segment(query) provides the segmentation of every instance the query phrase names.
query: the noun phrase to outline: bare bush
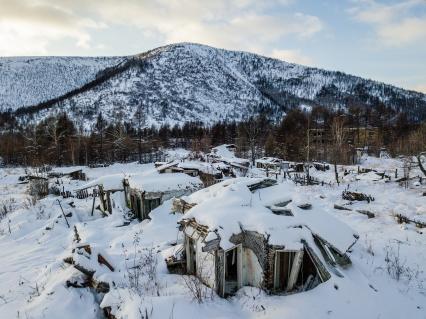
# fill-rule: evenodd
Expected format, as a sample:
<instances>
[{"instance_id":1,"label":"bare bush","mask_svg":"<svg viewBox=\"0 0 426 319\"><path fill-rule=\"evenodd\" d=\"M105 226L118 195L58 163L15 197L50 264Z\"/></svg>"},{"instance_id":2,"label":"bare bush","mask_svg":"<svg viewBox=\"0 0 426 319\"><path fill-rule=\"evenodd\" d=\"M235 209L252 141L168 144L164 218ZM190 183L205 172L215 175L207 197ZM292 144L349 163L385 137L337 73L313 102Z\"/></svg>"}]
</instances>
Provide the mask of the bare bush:
<instances>
[{"instance_id":1,"label":"bare bush","mask_svg":"<svg viewBox=\"0 0 426 319\"><path fill-rule=\"evenodd\" d=\"M4 218L14 210L14 208L16 201L12 198L10 199L4 200L0 202L0 220L2 220Z\"/></svg>"},{"instance_id":2,"label":"bare bush","mask_svg":"<svg viewBox=\"0 0 426 319\"><path fill-rule=\"evenodd\" d=\"M29 186L29 194L33 197L37 199L43 198L43 197L47 196L49 191L48 188L48 181L44 179L35 179L30 181Z\"/></svg>"},{"instance_id":3,"label":"bare bush","mask_svg":"<svg viewBox=\"0 0 426 319\"><path fill-rule=\"evenodd\" d=\"M31 196L27 197L25 201L24 201L22 205L24 209L28 209L27 210L35 206L37 202L37 198L34 196Z\"/></svg>"},{"instance_id":4,"label":"bare bush","mask_svg":"<svg viewBox=\"0 0 426 319\"><path fill-rule=\"evenodd\" d=\"M186 287L193 299L199 303L203 303L205 300L213 298L213 290L205 284L211 275L206 266L206 260L208 256L207 253L202 260L200 265L197 265L197 276L187 275L183 276L184 283Z\"/></svg>"},{"instance_id":5,"label":"bare bush","mask_svg":"<svg viewBox=\"0 0 426 319\"><path fill-rule=\"evenodd\" d=\"M386 269L391 278L395 279L396 281L405 280L408 285L412 280L416 280L419 287L423 285L423 280L421 280L420 276L422 272L419 268L412 268L406 265L407 261L406 259L402 259L400 255L400 243L398 243L397 247L389 245L385 247L385 255Z\"/></svg>"},{"instance_id":6,"label":"bare bush","mask_svg":"<svg viewBox=\"0 0 426 319\"><path fill-rule=\"evenodd\" d=\"M141 319L147 319L152 318L153 312L153 308L152 305L150 309L149 310L146 306L143 310L140 306L139 309L139 314Z\"/></svg>"},{"instance_id":7,"label":"bare bush","mask_svg":"<svg viewBox=\"0 0 426 319\"><path fill-rule=\"evenodd\" d=\"M365 245L367 253L368 253L372 256L374 256L375 255L373 247L372 240L367 238L365 240Z\"/></svg>"},{"instance_id":8,"label":"bare bush","mask_svg":"<svg viewBox=\"0 0 426 319\"><path fill-rule=\"evenodd\" d=\"M195 300L199 303L203 303L206 298L207 294L207 288L200 279L194 276L188 275L189 276L185 275L184 274L183 279L186 287L190 294L193 298Z\"/></svg>"},{"instance_id":9,"label":"bare bush","mask_svg":"<svg viewBox=\"0 0 426 319\"><path fill-rule=\"evenodd\" d=\"M398 281L400 280L402 275L404 274L406 270L405 263L407 261L401 259L400 254L400 246L398 243L398 246L396 250L393 246L386 246L385 249L385 255L386 269L389 275L394 279Z\"/></svg>"},{"instance_id":10,"label":"bare bush","mask_svg":"<svg viewBox=\"0 0 426 319\"><path fill-rule=\"evenodd\" d=\"M145 295L156 296L160 296L160 286L157 274L157 269L158 263L157 252L154 247L146 248L140 246L139 237L139 233L135 235L133 243L133 253L131 257L126 256L126 276L128 280L128 284L130 289L140 296ZM129 258L131 262L128 262Z\"/></svg>"}]
</instances>

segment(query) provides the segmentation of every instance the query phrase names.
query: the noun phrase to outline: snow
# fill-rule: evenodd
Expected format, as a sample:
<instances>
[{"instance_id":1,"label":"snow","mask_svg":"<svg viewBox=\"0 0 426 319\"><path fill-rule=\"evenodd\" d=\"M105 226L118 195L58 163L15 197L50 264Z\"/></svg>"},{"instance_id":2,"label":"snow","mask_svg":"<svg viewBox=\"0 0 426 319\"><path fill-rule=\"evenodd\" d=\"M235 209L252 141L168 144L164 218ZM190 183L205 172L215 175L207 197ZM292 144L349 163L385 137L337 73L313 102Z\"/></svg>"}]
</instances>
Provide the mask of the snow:
<instances>
[{"instance_id":1,"label":"snow","mask_svg":"<svg viewBox=\"0 0 426 319\"><path fill-rule=\"evenodd\" d=\"M290 249L289 247L301 247L301 239L311 242L312 236L310 232L324 239L343 253L357 241L354 237L355 232L346 225L333 217L324 210L314 204L311 210L300 209L297 205L307 203L305 199L301 201L298 188L291 182L286 182L270 187L257 190L252 194L246 184L253 182L250 178L240 178L235 180L222 182L213 187L201 190L185 198L189 203L197 203L197 205L188 211L181 219L189 219L194 218L198 223L209 227L210 231L217 230L221 238L221 247L226 250L234 246L228 241L232 235L241 232L241 227L246 230L255 231L261 234L270 236L270 243L274 245L283 245ZM291 209L293 216L283 216L274 214L267 206L284 202L289 200L293 201L285 207ZM305 227L309 230L297 228L300 226Z\"/></svg>"},{"instance_id":2,"label":"snow","mask_svg":"<svg viewBox=\"0 0 426 319\"><path fill-rule=\"evenodd\" d=\"M196 190L202 187L202 181L197 177L193 177L183 173L164 173L160 174L156 171L148 174L137 174L129 176L129 184L131 188L134 188L149 192L164 191L178 190L191 189Z\"/></svg>"},{"instance_id":3,"label":"snow","mask_svg":"<svg viewBox=\"0 0 426 319\"><path fill-rule=\"evenodd\" d=\"M263 157L261 158L256 160L256 162L267 164L273 164L280 163L281 161L280 159L272 157Z\"/></svg>"},{"instance_id":4,"label":"snow","mask_svg":"<svg viewBox=\"0 0 426 319\"><path fill-rule=\"evenodd\" d=\"M177 166L184 169L194 169L207 174L216 174L222 172L218 169L228 167L223 163L209 163L198 161L187 161L185 162L180 162Z\"/></svg>"},{"instance_id":5,"label":"snow","mask_svg":"<svg viewBox=\"0 0 426 319\"><path fill-rule=\"evenodd\" d=\"M59 96L80 87L96 77L97 73L107 68L118 64L126 58L114 57L95 57L91 58L85 57L0 57L0 95L1 107L5 110L10 108L13 110L21 107L34 105Z\"/></svg>"},{"instance_id":6,"label":"snow","mask_svg":"<svg viewBox=\"0 0 426 319\"><path fill-rule=\"evenodd\" d=\"M227 163L244 164L242 165L249 163L249 160L241 158L236 157L234 151L230 150L229 147L231 145L225 144L212 148L212 149L211 155L212 154L216 156L221 160Z\"/></svg>"},{"instance_id":7,"label":"snow","mask_svg":"<svg viewBox=\"0 0 426 319\"><path fill-rule=\"evenodd\" d=\"M424 319L426 311L426 242L424 230L412 224L398 224L392 215L399 213L424 220L426 214L425 185L414 186L414 180L405 188L392 180L386 183L374 178L357 179L357 166L339 167L340 185L334 184L323 186L296 186L278 176L278 185L250 192L246 186L263 179L238 178L228 180L192 194L184 199L199 203L185 215L171 214L171 200L151 212L149 221L125 223L128 210L121 193L112 194L113 213L104 219L98 210L91 216L92 199L63 198L50 195L34 202L27 193L27 185L19 184L18 177L25 173L23 168L0 168L0 204L5 204L10 211L4 218L0 218L0 318L102 318L100 306L110 306L117 318L137 319L147 311L150 318L199 318L201 313L204 318L296 318L387 318L394 319L405 318ZM239 232L239 221L246 227L270 233L273 243L297 244L299 239L312 237L311 231L319 233L342 250L348 248L355 232L359 235L359 240L347 253L352 261L352 267L339 270L344 277L333 276L330 280L307 292L284 296L270 295L256 288L244 287L233 297L226 300L214 295L199 305L188 291L182 276L168 273L164 259L177 252L181 246L182 236L176 225L181 218L193 216L214 227L220 227L222 242L233 232ZM96 294L92 289L65 287L66 280L81 280L84 276L77 270L62 261L64 257L75 257L96 270L94 279L109 282L111 289L108 294ZM91 182L111 174L119 176L131 175L158 177L153 164L142 165L130 163L98 168L81 167ZM152 249L157 259L154 281L143 275L140 279L141 288L139 292L130 286L129 269L136 257L145 254ZM366 158L360 166L390 173L397 168L402 175L402 160ZM349 203L341 198L344 189L366 193L374 197L374 201ZM74 225L78 230L82 244L91 244L92 259L71 252L78 245L74 240ZM288 206L295 216L273 215L268 207L292 199ZM403 268L398 280L386 261L396 253ZM71 189L77 189L88 183L62 178L63 185ZM96 256L99 252L116 268L114 272L96 262ZM311 168L311 175L333 181L334 171L318 172ZM59 198L65 213L73 213L68 219L71 227L67 227L58 203ZM355 211L362 209L373 211L377 217L370 219ZM353 210L345 211L332 209L335 204L344 205ZM312 204L312 210L302 210L296 206L306 203ZM305 225L300 229L287 229L293 225ZM412 172L413 177L421 173L416 167ZM345 169L353 172L342 178Z\"/></svg>"},{"instance_id":8,"label":"snow","mask_svg":"<svg viewBox=\"0 0 426 319\"><path fill-rule=\"evenodd\" d=\"M56 104L49 108L34 113L34 118L27 116L19 116L18 121L38 122L48 116L66 112L68 116L88 131L94 124L100 111L109 123L118 118L136 125L135 113L141 102L147 110L146 126L159 126L166 123L172 126L191 121L198 121L208 125L221 121L231 120L240 121L250 116L260 104L271 110L272 119L278 121L285 113L286 105L272 101L263 93L259 83L265 83L268 89L284 100L288 95L296 98L303 109L309 110L312 106L320 104L331 109L345 108L346 101L341 97L358 95L359 90L365 91L367 105L375 96L389 107L397 109L401 100L407 101L406 110L415 118L419 117L418 109L426 105L426 95L363 79L341 73L306 67L248 53L223 50L201 45L184 43L170 45L136 56L143 66L133 65L99 85L65 100L61 105ZM4 110L34 105L58 96L80 87L96 77L101 71L125 61L129 61L129 57L91 58L47 57L43 58L0 58L0 104ZM324 104L324 99L334 101Z\"/></svg>"},{"instance_id":9,"label":"snow","mask_svg":"<svg viewBox=\"0 0 426 319\"><path fill-rule=\"evenodd\" d=\"M79 189L84 189L91 188L97 186L101 186L106 190L115 190L122 189L124 188L123 183L125 177L126 179L126 174L111 174L113 175L109 175L103 176L81 186Z\"/></svg>"},{"instance_id":10,"label":"snow","mask_svg":"<svg viewBox=\"0 0 426 319\"><path fill-rule=\"evenodd\" d=\"M121 173L102 176L82 185L78 189L83 189L101 185L103 186L104 190L115 190L124 188L123 183L124 179L127 179L130 187L149 192L161 192L173 190L193 189L197 189L202 186L202 182L198 177L194 177L181 173L158 173L157 169L151 164L144 165L140 165L143 171L139 173Z\"/></svg>"}]
</instances>

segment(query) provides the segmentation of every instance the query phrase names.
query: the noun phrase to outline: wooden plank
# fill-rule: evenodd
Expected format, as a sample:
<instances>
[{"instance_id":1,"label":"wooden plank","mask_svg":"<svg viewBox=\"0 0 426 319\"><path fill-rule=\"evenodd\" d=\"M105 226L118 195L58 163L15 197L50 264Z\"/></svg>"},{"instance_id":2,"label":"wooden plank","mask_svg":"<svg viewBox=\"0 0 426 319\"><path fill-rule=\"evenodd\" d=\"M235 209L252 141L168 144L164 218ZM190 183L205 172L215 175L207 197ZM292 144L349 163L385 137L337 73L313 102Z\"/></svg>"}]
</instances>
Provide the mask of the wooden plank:
<instances>
[{"instance_id":1,"label":"wooden plank","mask_svg":"<svg viewBox=\"0 0 426 319\"><path fill-rule=\"evenodd\" d=\"M220 242L220 238L219 238L206 242L205 244L202 248L203 253L204 252L208 252L219 249Z\"/></svg>"},{"instance_id":2,"label":"wooden plank","mask_svg":"<svg viewBox=\"0 0 426 319\"><path fill-rule=\"evenodd\" d=\"M91 212L91 216L93 216L94 213L95 203L96 196L93 196L92 208Z\"/></svg>"},{"instance_id":3,"label":"wooden plank","mask_svg":"<svg viewBox=\"0 0 426 319\"><path fill-rule=\"evenodd\" d=\"M293 290L294 286L296 283L303 260L303 250L301 251L296 252L292 266L292 268L290 274L289 279L286 290L288 292L292 290Z\"/></svg>"},{"instance_id":4,"label":"wooden plank","mask_svg":"<svg viewBox=\"0 0 426 319\"><path fill-rule=\"evenodd\" d=\"M68 228L70 228L70 225L65 214L61 205L61 203L59 199L57 199L58 202L62 212L63 216L64 217L67 224Z\"/></svg>"},{"instance_id":5,"label":"wooden plank","mask_svg":"<svg viewBox=\"0 0 426 319\"><path fill-rule=\"evenodd\" d=\"M113 273L114 271L114 267L100 254L98 254L98 262L103 265L107 266Z\"/></svg>"}]
</instances>

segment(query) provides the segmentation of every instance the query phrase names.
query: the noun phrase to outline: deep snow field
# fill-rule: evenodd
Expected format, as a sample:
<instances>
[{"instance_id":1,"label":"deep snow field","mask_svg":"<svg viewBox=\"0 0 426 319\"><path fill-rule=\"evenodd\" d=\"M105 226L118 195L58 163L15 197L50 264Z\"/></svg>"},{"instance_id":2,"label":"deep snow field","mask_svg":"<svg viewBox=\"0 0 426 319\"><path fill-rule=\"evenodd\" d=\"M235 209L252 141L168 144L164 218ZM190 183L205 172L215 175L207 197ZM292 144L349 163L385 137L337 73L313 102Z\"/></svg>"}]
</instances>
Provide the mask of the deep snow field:
<instances>
[{"instance_id":1,"label":"deep snow field","mask_svg":"<svg viewBox=\"0 0 426 319\"><path fill-rule=\"evenodd\" d=\"M177 226L179 215L170 214L172 201L168 201L150 213L151 220L140 222L133 220L127 225L125 217L128 210L120 193L114 193L114 213L104 218L98 209L91 217L92 199L63 198L51 195L37 201L32 200L25 184L19 184L18 177L25 174L24 168L0 168L0 204L5 204L9 211L0 221L0 318L44 318L48 319L103 318L102 307L109 307L117 318L281 318L426 318L426 228L421 229L412 224L398 224L393 215L400 214L415 219L426 221L426 187L413 180L405 187L393 181L387 182L374 173L356 174L357 167L338 167L343 183L320 186L295 186L293 191L353 228L361 236L349 254L353 265L344 272L344 278L334 277L310 291L284 296L270 296L256 288L244 287L233 298L223 299L213 293L200 304L196 302L186 286L183 276L168 273L164 259L178 250L180 238ZM114 273L103 265L93 263L97 279L110 283L110 292L105 295L96 293L92 288L65 287L67 280L78 282L83 274L62 260L73 255L72 250L76 245L74 238L74 225L77 229L81 240L79 244L90 244L93 255L100 253L113 265ZM154 170L154 165L131 163L93 169L82 167L89 181L108 174L123 174ZM360 167L373 168L392 175L397 167L402 177L402 160L366 158ZM372 202L360 201L349 205L340 195L347 188L375 197ZM132 267L147 256L154 260L155 271L136 274ZM321 180L333 182L335 171L317 172L313 167L310 174ZM86 183L63 178L64 188L71 190ZM58 203L59 198L66 214L71 213L68 228ZM370 219L355 210L368 210L376 215ZM333 209L335 204L348 206L353 211ZM262 171L254 169L249 173L254 176L263 175ZM421 175L421 171L413 170L411 176ZM343 177L345 169L354 171ZM55 172L70 168L54 168Z\"/></svg>"}]
</instances>

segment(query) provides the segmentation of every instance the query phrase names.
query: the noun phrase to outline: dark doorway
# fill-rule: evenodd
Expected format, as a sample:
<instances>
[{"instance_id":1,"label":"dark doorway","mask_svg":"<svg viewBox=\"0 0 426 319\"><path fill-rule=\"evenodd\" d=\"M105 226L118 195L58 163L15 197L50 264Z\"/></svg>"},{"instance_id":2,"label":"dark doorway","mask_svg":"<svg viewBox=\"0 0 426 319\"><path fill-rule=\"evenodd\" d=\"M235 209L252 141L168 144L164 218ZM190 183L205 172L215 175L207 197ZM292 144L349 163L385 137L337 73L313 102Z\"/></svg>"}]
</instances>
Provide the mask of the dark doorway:
<instances>
[{"instance_id":1,"label":"dark doorway","mask_svg":"<svg viewBox=\"0 0 426 319\"><path fill-rule=\"evenodd\" d=\"M239 260L238 251L237 247L233 249L225 252L225 295L230 295L235 293L238 289L238 278L239 264L238 266Z\"/></svg>"},{"instance_id":2,"label":"dark doorway","mask_svg":"<svg viewBox=\"0 0 426 319\"><path fill-rule=\"evenodd\" d=\"M143 219L149 218L148 217L148 215L151 211L159 206L161 201L160 198L154 198L152 199L144 199L144 205L143 210L144 214Z\"/></svg>"},{"instance_id":3,"label":"dark doorway","mask_svg":"<svg viewBox=\"0 0 426 319\"><path fill-rule=\"evenodd\" d=\"M191 238L187 237L187 241L188 239L186 254L187 252L187 268L188 274L195 275L196 275L196 268L197 270L196 261L196 242Z\"/></svg>"},{"instance_id":4,"label":"dark doorway","mask_svg":"<svg viewBox=\"0 0 426 319\"><path fill-rule=\"evenodd\" d=\"M314 263L305 248L304 252L303 259L299 275L297 282L297 285L301 291L304 291L312 289L318 285L321 281L318 275L318 273Z\"/></svg>"},{"instance_id":5,"label":"dark doorway","mask_svg":"<svg viewBox=\"0 0 426 319\"><path fill-rule=\"evenodd\" d=\"M141 199L138 197L136 197L136 216L141 220L143 219L142 212L142 208Z\"/></svg>"},{"instance_id":6,"label":"dark doorway","mask_svg":"<svg viewBox=\"0 0 426 319\"><path fill-rule=\"evenodd\" d=\"M292 267L296 254L296 252L290 251L288 252L277 252L276 261L276 268L275 289L281 291L285 291L287 290Z\"/></svg>"}]
</instances>

